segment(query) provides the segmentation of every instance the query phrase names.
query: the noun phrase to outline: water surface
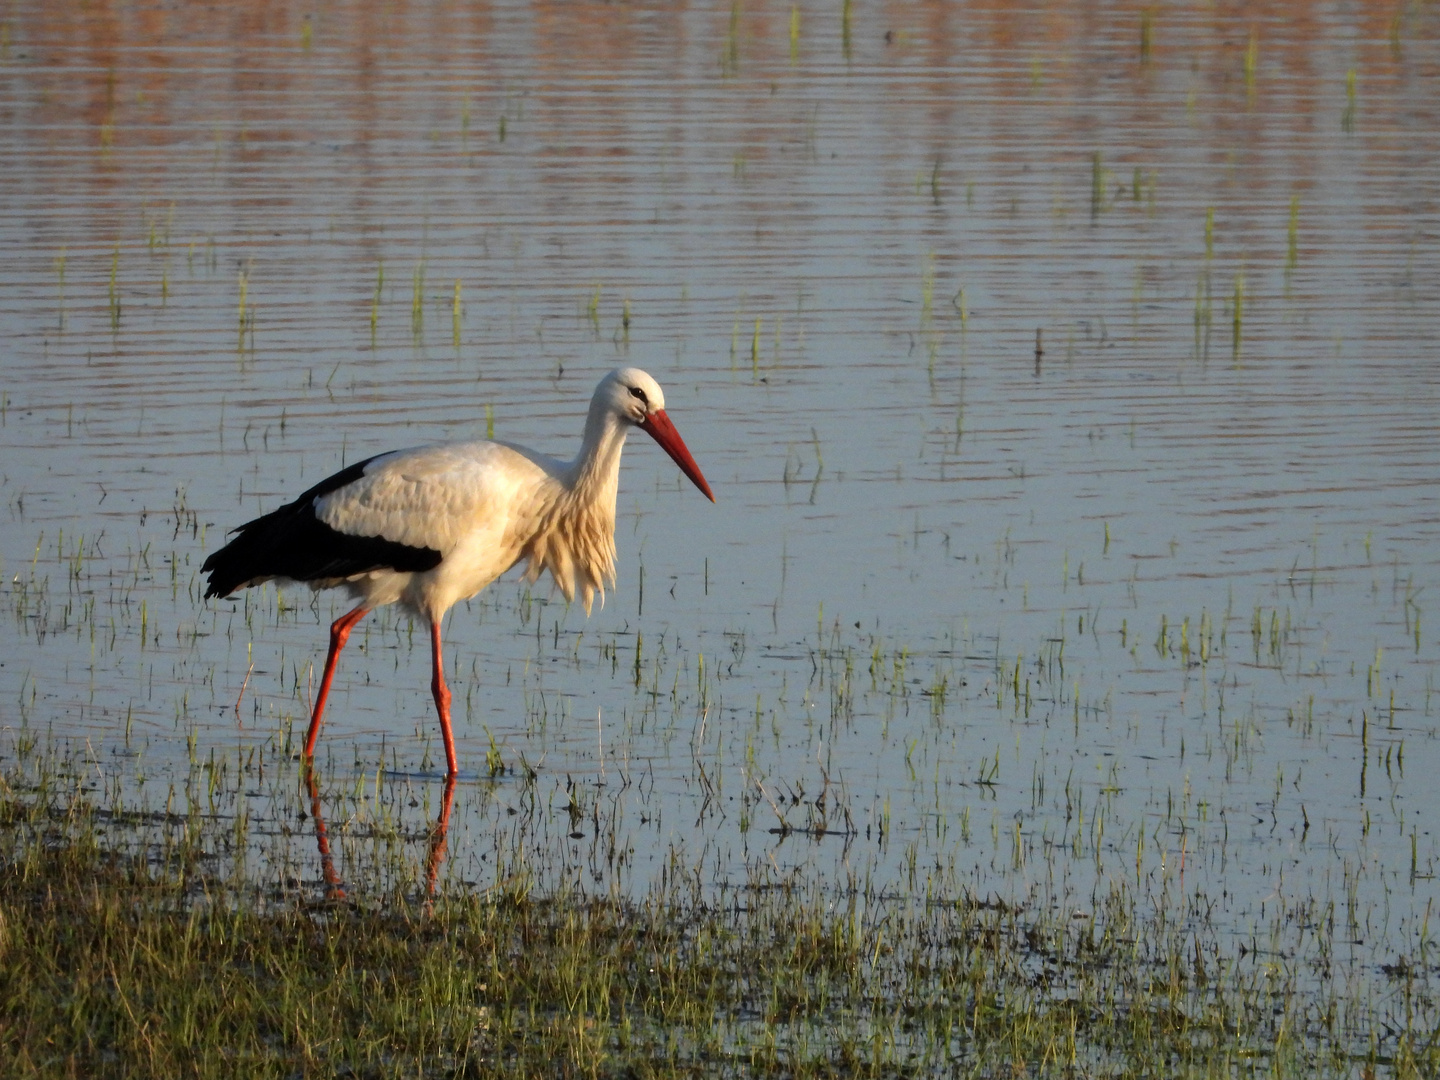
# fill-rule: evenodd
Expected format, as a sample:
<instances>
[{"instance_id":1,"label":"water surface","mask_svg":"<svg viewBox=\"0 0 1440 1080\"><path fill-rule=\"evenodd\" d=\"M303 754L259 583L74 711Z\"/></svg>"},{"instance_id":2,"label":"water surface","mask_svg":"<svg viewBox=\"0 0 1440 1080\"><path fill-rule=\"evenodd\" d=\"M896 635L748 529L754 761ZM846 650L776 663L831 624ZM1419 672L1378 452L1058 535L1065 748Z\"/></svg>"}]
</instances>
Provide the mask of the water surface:
<instances>
[{"instance_id":1,"label":"water surface","mask_svg":"<svg viewBox=\"0 0 1440 1080\"><path fill-rule=\"evenodd\" d=\"M1440 20L1433 6L1158 7L1147 35L1129 6L902 3L851 7L782 4L303 7L12 6L0 58L0 320L4 343L0 540L8 618L0 674L0 756L18 771L35 736L69 746L79 782L139 806L203 796L205 766L248 778L248 813L271 826L264 854L320 879L293 759L339 598L270 588L205 603L198 567L227 531L351 461L385 449L486 433L569 456L594 382L619 363L651 371L720 501L710 507L646 439L631 440L622 474L619 587L593 617L508 580L456 611L445 628L463 769L443 872L484 887L519 864L545 882L635 890L679 871L722 885L810 876L832 889L916 897L935 887L1092 914L1116 891L1246 941L1309 926L1363 977L1423 947L1440 856L1434 596L1440 571ZM382 611L357 630L330 704L319 760L338 850L390 839L419 861L441 791L424 630Z\"/></svg>"}]
</instances>

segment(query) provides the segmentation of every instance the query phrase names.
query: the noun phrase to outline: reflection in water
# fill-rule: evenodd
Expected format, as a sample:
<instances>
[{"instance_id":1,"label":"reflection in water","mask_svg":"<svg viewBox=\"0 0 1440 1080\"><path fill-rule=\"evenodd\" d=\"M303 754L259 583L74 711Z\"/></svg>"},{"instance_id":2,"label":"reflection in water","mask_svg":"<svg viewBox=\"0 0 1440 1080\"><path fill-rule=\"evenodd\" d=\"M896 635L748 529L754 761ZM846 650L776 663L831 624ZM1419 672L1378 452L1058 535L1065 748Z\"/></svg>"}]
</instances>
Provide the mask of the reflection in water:
<instances>
[{"instance_id":1,"label":"reflection in water","mask_svg":"<svg viewBox=\"0 0 1440 1080\"><path fill-rule=\"evenodd\" d=\"M450 817L455 791L456 777L452 774L445 778L440 811L435 823L429 833L426 858L426 896L432 899L435 895L439 872L445 857Z\"/></svg>"},{"instance_id":2,"label":"reflection in water","mask_svg":"<svg viewBox=\"0 0 1440 1080\"><path fill-rule=\"evenodd\" d=\"M310 812L314 825L326 900L344 900L346 896L343 879L335 867L330 845L328 828L325 820L318 781L314 769L306 768L303 773L310 797Z\"/></svg>"},{"instance_id":3,"label":"reflection in water","mask_svg":"<svg viewBox=\"0 0 1440 1080\"><path fill-rule=\"evenodd\" d=\"M310 813L313 821L325 901L341 901L347 898L345 882L335 864L317 776L313 768L302 767L310 801ZM425 862L425 894L428 900L435 896L441 867L445 859L450 818L455 794L455 776L447 776L444 782L441 807L437 817L427 834Z\"/></svg>"}]
</instances>

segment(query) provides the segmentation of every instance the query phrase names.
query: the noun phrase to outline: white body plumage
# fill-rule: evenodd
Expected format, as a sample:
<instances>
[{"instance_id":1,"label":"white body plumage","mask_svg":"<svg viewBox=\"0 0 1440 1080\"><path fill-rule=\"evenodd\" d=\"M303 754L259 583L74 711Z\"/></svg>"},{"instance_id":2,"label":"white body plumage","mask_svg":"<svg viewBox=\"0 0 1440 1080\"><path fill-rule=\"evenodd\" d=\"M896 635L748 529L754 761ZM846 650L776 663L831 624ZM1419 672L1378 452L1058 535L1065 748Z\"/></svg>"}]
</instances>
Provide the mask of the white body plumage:
<instances>
[{"instance_id":1,"label":"white body plumage","mask_svg":"<svg viewBox=\"0 0 1440 1080\"><path fill-rule=\"evenodd\" d=\"M315 517L342 535L377 536L406 546L439 551L442 560L432 569L417 572L379 567L343 577L312 580L315 589L342 584L371 607L398 602L432 619L460 601L470 598L519 562L527 561L530 581L547 569L568 600L580 594L589 613L592 598L615 579L613 530L618 483L619 450L608 473L583 484L572 479L578 462L560 462L502 442L483 441L396 451L369 461L362 477L315 500Z\"/></svg>"}]
</instances>

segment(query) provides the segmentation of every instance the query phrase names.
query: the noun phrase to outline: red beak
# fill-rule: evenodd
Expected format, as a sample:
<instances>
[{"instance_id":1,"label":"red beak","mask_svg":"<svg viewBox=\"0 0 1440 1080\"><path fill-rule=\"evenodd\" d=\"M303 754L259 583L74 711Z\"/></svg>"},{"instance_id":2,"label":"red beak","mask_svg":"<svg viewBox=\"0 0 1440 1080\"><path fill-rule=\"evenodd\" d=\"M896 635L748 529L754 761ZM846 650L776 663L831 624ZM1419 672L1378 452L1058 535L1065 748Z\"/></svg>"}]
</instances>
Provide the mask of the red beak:
<instances>
[{"instance_id":1,"label":"red beak","mask_svg":"<svg viewBox=\"0 0 1440 1080\"><path fill-rule=\"evenodd\" d=\"M646 432L663 448L685 474L710 501L715 502L715 497L680 435L664 410L656 410L648 415L639 425Z\"/></svg>"}]
</instances>

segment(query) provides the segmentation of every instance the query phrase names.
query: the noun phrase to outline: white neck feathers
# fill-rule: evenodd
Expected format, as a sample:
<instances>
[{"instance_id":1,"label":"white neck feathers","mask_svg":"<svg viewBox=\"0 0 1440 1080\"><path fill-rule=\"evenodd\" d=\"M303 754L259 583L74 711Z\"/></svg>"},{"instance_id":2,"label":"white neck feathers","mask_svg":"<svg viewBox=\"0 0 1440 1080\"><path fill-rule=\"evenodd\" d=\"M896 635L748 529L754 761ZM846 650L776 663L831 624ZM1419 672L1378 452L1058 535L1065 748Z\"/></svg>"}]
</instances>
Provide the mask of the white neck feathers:
<instances>
[{"instance_id":1,"label":"white neck feathers","mask_svg":"<svg viewBox=\"0 0 1440 1080\"><path fill-rule=\"evenodd\" d=\"M597 592L603 604L605 587L616 579L614 534L620 460L629 427L597 397L589 409L580 453L572 462L562 465L544 491L534 517L534 531L523 551L528 560L526 580L533 582L547 569L569 602L579 593L589 614Z\"/></svg>"}]
</instances>

